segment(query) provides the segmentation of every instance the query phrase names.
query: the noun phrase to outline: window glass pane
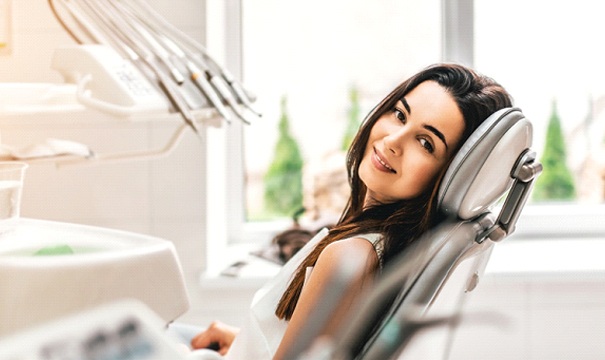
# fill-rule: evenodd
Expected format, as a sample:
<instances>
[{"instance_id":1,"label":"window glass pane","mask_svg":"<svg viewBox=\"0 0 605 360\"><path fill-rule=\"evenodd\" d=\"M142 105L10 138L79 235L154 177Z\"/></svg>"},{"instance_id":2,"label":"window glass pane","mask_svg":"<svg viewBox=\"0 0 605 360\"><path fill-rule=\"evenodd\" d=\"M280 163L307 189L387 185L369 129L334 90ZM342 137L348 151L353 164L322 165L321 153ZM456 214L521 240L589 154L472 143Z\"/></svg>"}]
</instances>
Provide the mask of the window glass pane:
<instances>
[{"instance_id":1,"label":"window glass pane","mask_svg":"<svg viewBox=\"0 0 605 360\"><path fill-rule=\"evenodd\" d=\"M293 209L283 212L273 211L265 199L266 173L275 159L282 99L287 99L285 110L289 123L289 134L296 140L305 169L305 178L319 167L326 175L336 166L343 175L344 159L340 150L353 108L359 108L359 120L398 83L425 66L439 61L441 54L441 1L394 0L377 2L343 0L327 1L314 0L299 2L265 0L243 2L243 66L245 83L258 97L256 106L264 116L245 128L245 150L247 173L247 212L249 220L267 220L282 216L291 216ZM341 209L340 198L322 202L332 204L338 214ZM340 174L323 178L327 182L338 183ZM305 192L305 201L307 205L311 193L321 191L317 188ZM296 155L289 152L288 159L294 167ZM280 187L296 186L284 181ZM321 202L319 194L315 199L317 204ZM285 155L290 150L280 150ZM291 194L293 189L283 189ZM351 100L354 93L358 100Z\"/></svg>"},{"instance_id":2,"label":"window glass pane","mask_svg":"<svg viewBox=\"0 0 605 360\"><path fill-rule=\"evenodd\" d=\"M533 1L511 0L503 1L475 0L475 65L478 70L493 77L508 89L515 98L515 102L535 125L534 148L544 160L545 170L539 180L548 180L537 184L534 194L541 191L540 186L549 189L542 192L548 195L545 200L603 203L605 188L605 75L602 65L605 61L605 51L600 44L599 34L605 33L605 24L602 20L602 15L605 11L605 3L588 0L564 1ZM557 115L562 132L562 139L558 140L553 134L547 135L547 129L554 110ZM552 164L546 164L545 156L556 153L557 142L563 142L566 155L564 159L554 156ZM567 173L570 177L574 192L569 197Z\"/></svg>"}]
</instances>

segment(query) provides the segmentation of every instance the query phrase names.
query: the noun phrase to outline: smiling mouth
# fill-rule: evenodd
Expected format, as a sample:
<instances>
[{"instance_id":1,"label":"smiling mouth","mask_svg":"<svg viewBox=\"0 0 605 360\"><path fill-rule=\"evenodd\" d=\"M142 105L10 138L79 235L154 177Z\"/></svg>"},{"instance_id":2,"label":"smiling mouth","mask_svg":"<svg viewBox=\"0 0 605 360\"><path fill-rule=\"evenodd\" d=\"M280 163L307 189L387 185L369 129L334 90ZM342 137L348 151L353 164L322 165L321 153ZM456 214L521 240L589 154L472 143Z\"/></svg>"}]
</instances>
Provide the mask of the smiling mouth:
<instances>
[{"instance_id":1,"label":"smiling mouth","mask_svg":"<svg viewBox=\"0 0 605 360\"><path fill-rule=\"evenodd\" d=\"M396 171L383 160L380 156L376 148L374 148L374 152L375 158L379 164L392 173L396 173Z\"/></svg>"}]
</instances>

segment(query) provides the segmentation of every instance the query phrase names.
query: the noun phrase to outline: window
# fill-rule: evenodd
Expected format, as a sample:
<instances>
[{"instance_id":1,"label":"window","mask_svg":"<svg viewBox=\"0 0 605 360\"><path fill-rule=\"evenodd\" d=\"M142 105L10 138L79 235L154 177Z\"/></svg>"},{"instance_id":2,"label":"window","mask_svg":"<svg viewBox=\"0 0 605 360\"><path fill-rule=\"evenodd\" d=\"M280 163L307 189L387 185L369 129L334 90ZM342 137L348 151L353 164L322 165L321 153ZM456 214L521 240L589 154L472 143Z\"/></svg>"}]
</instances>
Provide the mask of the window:
<instances>
[{"instance_id":1,"label":"window","mask_svg":"<svg viewBox=\"0 0 605 360\"><path fill-rule=\"evenodd\" d=\"M513 94L516 103L534 123L534 150L543 156L546 128L555 102L567 144L569 167L578 193L574 201L528 205L520 221L523 234L534 236L575 233L588 234L604 234L605 230L598 219L605 214L603 204L605 115L605 75L599 70L605 56L596 36L605 30L598 18L605 6L589 0L571 2L464 0L399 1L393 0L379 3L340 1L322 2L315 0L294 3L275 0L244 2L231 0L241 6L241 31L241 65L244 83L258 96L256 107L264 116L242 130L245 170L245 192L233 202L245 197L245 208L241 220L248 220L247 225L269 224L267 229L276 230L275 219L279 218L264 209L264 177L273 156L281 114L280 103L285 96L290 133L296 140L306 166L320 163L325 154L337 151L347 125L349 111L353 105L349 94L357 90L361 118L395 85L424 66L442 60L442 44L446 41L446 52L459 54L461 60L470 59L477 70L495 78ZM452 37L450 23L442 24L442 18L453 20L461 34ZM230 236L230 241L249 240L250 228L236 236ZM228 217L230 231L239 228L240 217ZM580 176L587 159L594 163L586 177ZM281 229L291 222L288 215L282 215ZM233 17L228 11L239 11L239 7L227 5L227 18ZM470 32L464 32L466 24L474 24ZM268 241L266 232L258 240Z\"/></svg>"}]
</instances>

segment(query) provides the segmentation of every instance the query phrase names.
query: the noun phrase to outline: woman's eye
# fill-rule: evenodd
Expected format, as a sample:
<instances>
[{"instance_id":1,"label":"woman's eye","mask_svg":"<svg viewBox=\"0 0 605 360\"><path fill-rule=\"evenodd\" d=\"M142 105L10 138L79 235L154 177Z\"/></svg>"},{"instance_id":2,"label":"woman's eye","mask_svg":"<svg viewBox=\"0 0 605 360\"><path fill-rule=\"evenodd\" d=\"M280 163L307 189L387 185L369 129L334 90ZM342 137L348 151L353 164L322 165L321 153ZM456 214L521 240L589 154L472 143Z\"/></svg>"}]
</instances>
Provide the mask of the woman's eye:
<instances>
[{"instance_id":1,"label":"woman's eye","mask_svg":"<svg viewBox=\"0 0 605 360\"><path fill-rule=\"evenodd\" d=\"M427 139L421 138L419 141L423 148L428 152L432 154L434 152L434 148L433 146Z\"/></svg>"},{"instance_id":2,"label":"woman's eye","mask_svg":"<svg viewBox=\"0 0 605 360\"><path fill-rule=\"evenodd\" d=\"M405 115L402 111L397 108L393 108L393 112L398 120L405 123L406 119Z\"/></svg>"}]
</instances>

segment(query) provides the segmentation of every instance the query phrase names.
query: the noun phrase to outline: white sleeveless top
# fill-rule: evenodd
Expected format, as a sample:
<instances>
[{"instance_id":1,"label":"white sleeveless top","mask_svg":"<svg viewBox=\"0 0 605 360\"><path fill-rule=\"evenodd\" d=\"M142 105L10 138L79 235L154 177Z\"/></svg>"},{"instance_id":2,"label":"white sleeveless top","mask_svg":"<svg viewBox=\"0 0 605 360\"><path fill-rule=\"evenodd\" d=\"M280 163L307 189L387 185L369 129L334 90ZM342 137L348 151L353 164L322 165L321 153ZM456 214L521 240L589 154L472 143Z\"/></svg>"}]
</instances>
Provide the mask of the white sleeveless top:
<instances>
[{"instance_id":1,"label":"white sleeveless top","mask_svg":"<svg viewBox=\"0 0 605 360\"><path fill-rule=\"evenodd\" d=\"M251 305L251 309L243 327L235 339L225 359L234 360L253 359L257 360L272 359L284 335L288 322L277 318L274 313L280 299L290 282L296 270L309 253L315 248L316 244L328 234L328 229L323 229L317 234L285 264L278 274L255 293ZM382 257L383 247L382 236L378 234L367 234L363 235L355 235L356 238L363 238L372 243L380 259Z\"/></svg>"}]
</instances>

